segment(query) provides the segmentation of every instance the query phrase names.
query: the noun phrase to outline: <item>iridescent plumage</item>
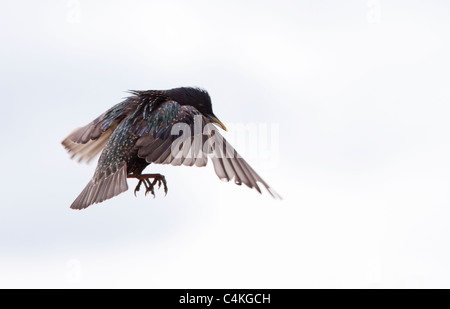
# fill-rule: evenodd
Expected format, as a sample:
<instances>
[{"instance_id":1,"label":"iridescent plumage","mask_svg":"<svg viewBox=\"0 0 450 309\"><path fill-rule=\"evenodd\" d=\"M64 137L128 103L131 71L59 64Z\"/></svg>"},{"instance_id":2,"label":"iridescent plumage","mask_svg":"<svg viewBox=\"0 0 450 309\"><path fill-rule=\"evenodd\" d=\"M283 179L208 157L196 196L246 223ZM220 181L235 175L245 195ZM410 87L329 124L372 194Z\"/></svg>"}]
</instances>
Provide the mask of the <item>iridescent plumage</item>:
<instances>
[{"instance_id":1,"label":"iridescent plumage","mask_svg":"<svg viewBox=\"0 0 450 309\"><path fill-rule=\"evenodd\" d=\"M257 182L262 183L275 199L280 197L237 153L216 130L207 125L213 123L225 128L213 113L210 98L206 91L194 88L176 88L164 91L151 90L147 91L130 91L133 95L110 109L89 124L72 132L62 143L72 156L80 161L90 161L101 151L96 170L92 179L70 207L76 209L82 209L118 195L128 189L126 178L137 178L139 182L135 194L143 183L147 192L154 194L154 186L163 184L167 194L167 188L164 176L157 174L141 174L150 163L194 166L206 166L209 154L217 175L222 179L228 181L234 179L237 184L244 184L261 192ZM187 143L179 137L188 134Z\"/></svg>"}]
</instances>

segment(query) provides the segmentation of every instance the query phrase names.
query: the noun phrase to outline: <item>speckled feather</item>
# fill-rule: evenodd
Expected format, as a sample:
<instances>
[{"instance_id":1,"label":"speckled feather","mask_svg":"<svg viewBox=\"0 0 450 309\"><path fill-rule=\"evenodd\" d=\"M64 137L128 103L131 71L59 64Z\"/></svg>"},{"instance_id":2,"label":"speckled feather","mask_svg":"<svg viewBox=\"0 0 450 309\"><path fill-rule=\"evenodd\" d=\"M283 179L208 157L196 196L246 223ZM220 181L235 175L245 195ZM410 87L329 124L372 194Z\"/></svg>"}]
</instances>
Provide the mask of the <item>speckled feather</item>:
<instances>
[{"instance_id":1,"label":"speckled feather","mask_svg":"<svg viewBox=\"0 0 450 309\"><path fill-rule=\"evenodd\" d=\"M202 145L209 142L209 138L215 135L224 141L224 147L218 147L214 144L208 145L208 152L214 155L211 159L216 173L221 179L228 181L234 179L236 184L244 184L261 192L257 182L262 183L273 197L279 198L278 194L270 187L262 179L237 153L223 138L216 130L206 130L191 136L191 142L198 138L201 142L199 146L194 143L187 150L192 156L188 158L185 150L181 150L180 143L175 144L179 135L171 132L174 125L178 123L183 123L189 125L191 134L195 133L194 126L194 116L201 116L202 131L213 114L208 93L204 90L193 88L176 88L165 91L129 91L133 96L116 105L87 125L72 132L62 143L72 156L80 159L89 161L102 150L93 178L73 203L71 208L82 209L118 195L128 189L126 179L128 174L140 176L142 172L150 163L194 166L205 166L208 160L207 153L203 153Z\"/></svg>"}]
</instances>

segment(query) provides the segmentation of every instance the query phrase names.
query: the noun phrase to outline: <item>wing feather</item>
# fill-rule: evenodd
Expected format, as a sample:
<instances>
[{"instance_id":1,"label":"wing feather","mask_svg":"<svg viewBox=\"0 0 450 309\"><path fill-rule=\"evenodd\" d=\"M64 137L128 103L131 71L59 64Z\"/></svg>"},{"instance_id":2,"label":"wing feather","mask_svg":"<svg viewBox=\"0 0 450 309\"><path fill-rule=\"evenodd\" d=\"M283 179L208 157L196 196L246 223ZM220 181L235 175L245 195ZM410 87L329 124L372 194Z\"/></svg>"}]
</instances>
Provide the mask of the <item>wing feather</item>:
<instances>
[{"instance_id":1,"label":"wing feather","mask_svg":"<svg viewBox=\"0 0 450 309\"><path fill-rule=\"evenodd\" d=\"M126 181L127 173L127 165L123 164L122 166L118 166L112 169L111 170L112 173L108 175L104 174L100 177L92 179L85 188L75 200L71 206L72 209L83 209L93 204L99 203L118 195L128 190L128 186Z\"/></svg>"},{"instance_id":2,"label":"wing feather","mask_svg":"<svg viewBox=\"0 0 450 309\"><path fill-rule=\"evenodd\" d=\"M92 160L105 146L109 138L118 124L126 117L128 112L132 109L131 99L128 99L123 102L116 105L98 117L86 126L77 129L67 136L62 142L63 145L70 154L72 159L78 157L79 162L85 161L88 162Z\"/></svg>"},{"instance_id":3,"label":"wing feather","mask_svg":"<svg viewBox=\"0 0 450 309\"><path fill-rule=\"evenodd\" d=\"M258 183L264 186L274 198L281 198L250 166L220 134L215 127L208 125L209 121L204 117L192 106L180 106L177 102L168 101L157 110L157 119L152 118L148 130L139 129L145 132L136 142L139 157L145 159L148 163L194 166L206 166L209 156L213 163L215 172L220 179L227 181L233 180L238 185L244 184L250 188L254 188L261 193ZM175 125L180 123L188 126L190 130L190 135L184 133L180 135ZM200 126L201 130L195 130L197 118L201 121Z\"/></svg>"}]
</instances>

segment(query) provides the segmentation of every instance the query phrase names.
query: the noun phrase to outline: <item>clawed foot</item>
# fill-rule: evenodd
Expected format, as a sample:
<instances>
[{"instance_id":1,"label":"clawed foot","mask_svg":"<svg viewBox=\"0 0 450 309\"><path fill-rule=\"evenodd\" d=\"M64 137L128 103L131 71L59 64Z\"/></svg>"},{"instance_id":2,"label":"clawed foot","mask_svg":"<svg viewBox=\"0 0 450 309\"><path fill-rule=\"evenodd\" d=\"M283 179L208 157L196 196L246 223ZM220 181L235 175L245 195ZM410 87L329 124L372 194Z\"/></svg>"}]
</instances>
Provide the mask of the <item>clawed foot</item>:
<instances>
[{"instance_id":1,"label":"clawed foot","mask_svg":"<svg viewBox=\"0 0 450 309\"><path fill-rule=\"evenodd\" d=\"M140 187L143 183L146 189L145 194L146 196L149 192L150 193L155 197L155 193L154 188L157 183L158 185L158 190L163 184L165 195L167 195L168 189L166 180L164 175L156 174L148 174L144 175L140 175L138 176L130 175L127 177L131 178L135 178L139 179L139 181L134 191L135 196L138 191L140 191ZM150 179L154 179L151 182Z\"/></svg>"}]
</instances>

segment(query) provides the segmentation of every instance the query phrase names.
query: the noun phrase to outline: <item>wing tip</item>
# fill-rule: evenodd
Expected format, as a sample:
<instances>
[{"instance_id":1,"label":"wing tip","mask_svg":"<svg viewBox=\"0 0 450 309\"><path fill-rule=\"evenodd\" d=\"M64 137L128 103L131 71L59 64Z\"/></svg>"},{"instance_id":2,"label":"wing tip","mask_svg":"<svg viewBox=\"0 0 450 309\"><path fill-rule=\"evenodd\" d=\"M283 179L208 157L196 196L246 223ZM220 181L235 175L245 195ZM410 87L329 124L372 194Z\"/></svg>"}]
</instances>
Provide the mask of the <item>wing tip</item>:
<instances>
[{"instance_id":1,"label":"wing tip","mask_svg":"<svg viewBox=\"0 0 450 309\"><path fill-rule=\"evenodd\" d=\"M281 200L279 201L283 200L282 196L276 192L273 188L269 187L267 187L267 190L275 200Z\"/></svg>"}]
</instances>

